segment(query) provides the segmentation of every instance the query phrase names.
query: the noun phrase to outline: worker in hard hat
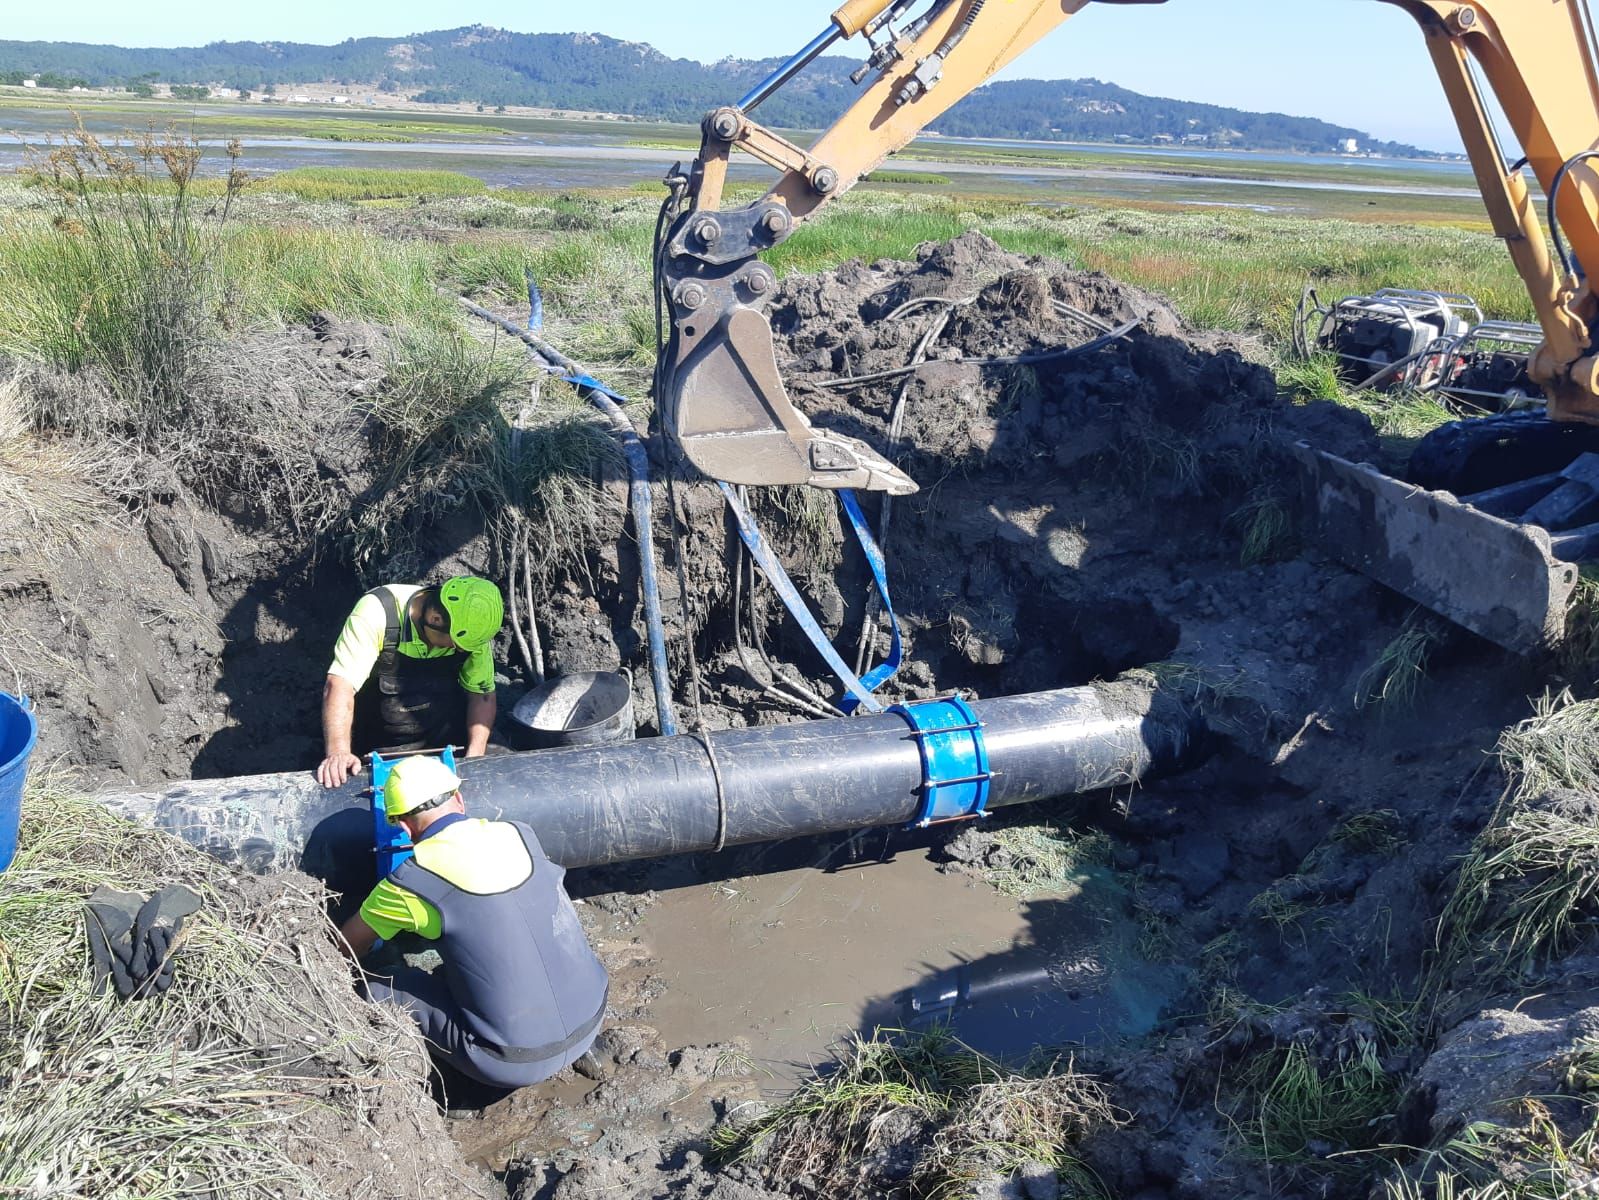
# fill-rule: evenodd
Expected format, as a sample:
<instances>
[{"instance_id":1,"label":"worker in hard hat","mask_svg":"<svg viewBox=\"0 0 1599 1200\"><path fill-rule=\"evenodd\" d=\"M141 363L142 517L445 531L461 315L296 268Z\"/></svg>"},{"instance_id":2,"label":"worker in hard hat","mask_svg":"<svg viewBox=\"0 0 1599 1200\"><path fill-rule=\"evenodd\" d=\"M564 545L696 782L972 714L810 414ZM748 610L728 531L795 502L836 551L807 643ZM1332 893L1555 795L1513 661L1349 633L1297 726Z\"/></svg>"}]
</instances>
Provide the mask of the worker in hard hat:
<instances>
[{"instance_id":1,"label":"worker in hard hat","mask_svg":"<svg viewBox=\"0 0 1599 1200\"><path fill-rule=\"evenodd\" d=\"M500 591L492 581L469 576L457 576L438 586L386 585L372 589L357 602L339 636L325 682L322 707L324 757L315 774L324 787L337 787L361 767L358 754L373 750L420 750L464 743L466 758L484 754L497 712L491 643L501 626L504 608Z\"/></svg>"},{"instance_id":2,"label":"worker in hard hat","mask_svg":"<svg viewBox=\"0 0 1599 1200\"><path fill-rule=\"evenodd\" d=\"M521 822L467 818L457 775L437 757L404 758L392 768L382 792L388 821L404 827L414 843L414 856L379 883L341 930L349 952L357 961L383 940L408 930L435 942L443 965L432 972L410 967L367 981L369 997L407 1008L438 1056L465 1075L495 1087L513 1088L540 1082L585 1054L600 1029L609 990L606 972L589 945L562 884L564 869L545 857L533 829Z\"/></svg>"}]
</instances>

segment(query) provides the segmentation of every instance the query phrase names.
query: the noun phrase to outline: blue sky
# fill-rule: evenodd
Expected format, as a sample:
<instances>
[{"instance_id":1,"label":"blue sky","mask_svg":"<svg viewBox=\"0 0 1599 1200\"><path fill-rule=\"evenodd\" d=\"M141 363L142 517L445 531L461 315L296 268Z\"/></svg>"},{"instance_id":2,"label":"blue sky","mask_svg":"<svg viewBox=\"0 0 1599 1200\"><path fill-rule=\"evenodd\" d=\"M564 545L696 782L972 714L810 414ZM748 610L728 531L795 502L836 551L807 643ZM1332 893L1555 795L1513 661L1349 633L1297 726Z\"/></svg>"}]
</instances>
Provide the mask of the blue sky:
<instances>
[{"instance_id":1,"label":"blue sky","mask_svg":"<svg viewBox=\"0 0 1599 1200\"><path fill-rule=\"evenodd\" d=\"M1460 144L1414 21L1396 7L1372 0L1171 0L1165 4L1092 5L1013 64L1006 77L1095 77L1148 94L1319 117L1429 148L1456 150ZM284 40L324 43L357 36L392 36L477 22L528 32L592 31L650 43L669 55L712 61L723 56L762 57L786 54L826 26L833 4L825 0L589 0L577 5L540 0L477 0L448 4L415 0L281 0L259 5L180 0L130 5L127 0L80 0L59 6L11 2L0 35L8 39L87 40L125 45L193 45L216 40Z\"/></svg>"}]
</instances>

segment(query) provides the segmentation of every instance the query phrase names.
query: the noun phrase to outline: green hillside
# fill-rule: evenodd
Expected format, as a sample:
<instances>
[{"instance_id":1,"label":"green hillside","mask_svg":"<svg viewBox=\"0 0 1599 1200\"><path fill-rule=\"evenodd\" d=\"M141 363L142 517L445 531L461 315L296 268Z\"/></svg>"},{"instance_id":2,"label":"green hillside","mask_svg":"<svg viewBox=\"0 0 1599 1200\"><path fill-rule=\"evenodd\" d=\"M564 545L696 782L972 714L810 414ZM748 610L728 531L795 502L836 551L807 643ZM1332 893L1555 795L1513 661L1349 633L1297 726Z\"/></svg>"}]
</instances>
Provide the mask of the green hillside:
<instances>
[{"instance_id":1,"label":"green hillside","mask_svg":"<svg viewBox=\"0 0 1599 1200\"><path fill-rule=\"evenodd\" d=\"M153 81L178 85L221 85L250 90L316 82L431 102L467 102L612 112L671 121L695 121L710 107L735 100L780 61L725 60L711 65L667 57L649 46L593 34L521 34L478 25L395 38L361 38L329 46L282 42L221 42L195 48L125 48L77 43L0 41L0 83L37 77L44 85L130 86ZM1089 141L1186 139L1250 149L1330 150L1352 137L1365 149L1396 155L1420 154L1414 147L1374 140L1364 132L1311 118L1245 112L1231 108L1142 95L1098 80L1011 80L982 87L938 121L938 131L951 135ZM841 56L819 59L761 111L765 120L782 126L815 128L830 123L857 92L847 77L859 62Z\"/></svg>"}]
</instances>

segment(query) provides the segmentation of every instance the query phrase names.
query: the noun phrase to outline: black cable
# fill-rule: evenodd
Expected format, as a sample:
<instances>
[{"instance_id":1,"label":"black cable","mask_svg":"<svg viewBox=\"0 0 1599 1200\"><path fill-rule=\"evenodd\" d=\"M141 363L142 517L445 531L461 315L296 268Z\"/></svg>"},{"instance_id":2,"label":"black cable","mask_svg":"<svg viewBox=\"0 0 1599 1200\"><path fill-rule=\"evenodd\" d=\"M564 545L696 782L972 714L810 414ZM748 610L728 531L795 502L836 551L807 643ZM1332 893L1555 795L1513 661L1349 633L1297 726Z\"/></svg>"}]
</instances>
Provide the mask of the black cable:
<instances>
[{"instance_id":1,"label":"black cable","mask_svg":"<svg viewBox=\"0 0 1599 1200\"><path fill-rule=\"evenodd\" d=\"M1599 158L1599 150L1588 150L1580 152L1564 162L1556 174L1550 188L1547 203L1547 218L1554 246L1567 275L1575 274L1572 261L1560 233L1556 206L1560 189L1570 168L1585 160Z\"/></svg>"}]
</instances>

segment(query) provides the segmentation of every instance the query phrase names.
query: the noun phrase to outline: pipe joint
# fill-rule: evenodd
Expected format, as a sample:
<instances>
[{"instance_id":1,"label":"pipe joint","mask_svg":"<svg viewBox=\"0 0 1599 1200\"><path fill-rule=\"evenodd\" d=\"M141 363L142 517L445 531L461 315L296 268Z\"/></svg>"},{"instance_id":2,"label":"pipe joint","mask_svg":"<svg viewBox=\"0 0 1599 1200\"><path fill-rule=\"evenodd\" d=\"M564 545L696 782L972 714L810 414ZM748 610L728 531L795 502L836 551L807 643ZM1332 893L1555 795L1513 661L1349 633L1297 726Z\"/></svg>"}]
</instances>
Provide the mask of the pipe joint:
<instances>
[{"instance_id":1,"label":"pipe joint","mask_svg":"<svg viewBox=\"0 0 1599 1200\"><path fill-rule=\"evenodd\" d=\"M922 769L920 810L907 827L921 829L933 824L985 816L992 778L983 725L966 701L958 696L893 706L888 711L903 717L917 746Z\"/></svg>"}]
</instances>

